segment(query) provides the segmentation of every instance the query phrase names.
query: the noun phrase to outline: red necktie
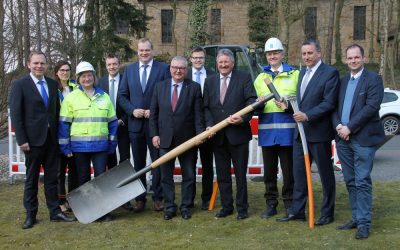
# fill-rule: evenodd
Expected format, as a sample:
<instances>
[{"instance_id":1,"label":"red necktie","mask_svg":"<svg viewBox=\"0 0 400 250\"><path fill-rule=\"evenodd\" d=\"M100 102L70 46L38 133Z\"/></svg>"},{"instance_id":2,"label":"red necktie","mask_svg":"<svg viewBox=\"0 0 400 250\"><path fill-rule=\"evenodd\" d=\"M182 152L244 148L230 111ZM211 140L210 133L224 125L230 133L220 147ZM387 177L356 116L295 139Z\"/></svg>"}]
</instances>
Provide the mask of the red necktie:
<instances>
[{"instance_id":1,"label":"red necktie","mask_svg":"<svg viewBox=\"0 0 400 250\"><path fill-rule=\"evenodd\" d=\"M173 113L175 110L178 99L178 84L174 84L173 87L174 85L174 89L173 91L171 104Z\"/></svg>"}]
</instances>

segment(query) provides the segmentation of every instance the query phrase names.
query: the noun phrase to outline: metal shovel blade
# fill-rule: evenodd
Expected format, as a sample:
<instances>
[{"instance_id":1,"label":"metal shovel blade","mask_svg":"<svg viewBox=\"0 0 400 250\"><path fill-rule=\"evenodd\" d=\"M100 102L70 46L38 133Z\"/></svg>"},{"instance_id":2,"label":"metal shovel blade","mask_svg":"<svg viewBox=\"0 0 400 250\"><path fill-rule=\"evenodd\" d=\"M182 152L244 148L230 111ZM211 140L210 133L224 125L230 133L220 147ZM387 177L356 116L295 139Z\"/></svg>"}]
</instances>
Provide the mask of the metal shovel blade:
<instances>
[{"instance_id":1,"label":"metal shovel blade","mask_svg":"<svg viewBox=\"0 0 400 250\"><path fill-rule=\"evenodd\" d=\"M87 224L96 220L145 192L145 189L139 178L120 187L116 185L127 179L135 174L134 168L128 160L127 160L117 166L81 186L68 194L67 197L69 204L76 217L80 223Z\"/></svg>"}]
</instances>

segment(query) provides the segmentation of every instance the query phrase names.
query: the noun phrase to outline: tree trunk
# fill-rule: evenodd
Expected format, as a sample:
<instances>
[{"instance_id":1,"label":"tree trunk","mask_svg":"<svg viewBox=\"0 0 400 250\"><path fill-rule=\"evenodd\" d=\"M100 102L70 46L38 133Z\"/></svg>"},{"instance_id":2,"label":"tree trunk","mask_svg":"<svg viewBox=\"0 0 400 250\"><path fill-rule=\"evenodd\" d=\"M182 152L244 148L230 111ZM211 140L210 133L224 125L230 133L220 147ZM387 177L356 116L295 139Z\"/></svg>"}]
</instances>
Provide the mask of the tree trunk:
<instances>
[{"instance_id":1,"label":"tree trunk","mask_svg":"<svg viewBox=\"0 0 400 250\"><path fill-rule=\"evenodd\" d=\"M375 27L376 23L375 18L375 0L371 0L371 15L370 30L369 53L369 61L370 63L374 63L375 61L374 54L374 50L375 32Z\"/></svg>"},{"instance_id":2,"label":"tree trunk","mask_svg":"<svg viewBox=\"0 0 400 250\"><path fill-rule=\"evenodd\" d=\"M381 53L380 68L379 73L382 77L383 78L383 82L386 83L387 77L386 78L387 70L388 50L388 41L389 23L390 19L389 18L389 13L391 0L384 0L383 9L383 16L382 25L380 30L382 30L380 37L381 49Z\"/></svg>"},{"instance_id":3,"label":"tree trunk","mask_svg":"<svg viewBox=\"0 0 400 250\"><path fill-rule=\"evenodd\" d=\"M290 25L292 24L304 16L306 9L310 6L311 2L310 0L303 0L301 7L298 11L294 11L291 9L292 1L286 0L281 0L277 1L277 7L278 23L280 24L279 31L279 37L285 48L285 58L288 58L289 45L290 29Z\"/></svg>"},{"instance_id":4,"label":"tree trunk","mask_svg":"<svg viewBox=\"0 0 400 250\"><path fill-rule=\"evenodd\" d=\"M46 38L46 56L48 60L49 64L52 64L51 53L52 44L51 37L51 30L50 26L48 22L48 0L44 0L44 14L45 20ZM64 41L66 40L62 40L62 43L66 42Z\"/></svg>"},{"instance_id":5,"label":"tree trunk","mask_svg":"<svg viewBox=\"0 0 400 250\"><path fill-rule=\"evenodd\" d=\"M343 64L342 59L341 39L340 32L340 25L341 15L345 0L338 0L337 2L335 14L335 56L336 64Z\"/></svg>"},{"instance_id":6,"label":"tree trunk","mask_svg":"<svg viewBox=\"0 0 400 250\"><path fill-rule=\"evenodd\" d=\"M30 40L30 28L29 23L30 19L29 8L29 1L23 1L23 13L24 11L23 18L23 27L24 45L24 57L26 62L28 62L30 51L30 45L31 47Z\"/></svg>"},{"instance_id":7,"label":"tree trunk","mask_svg":"<svg viewBox=\"0 0 400 250\"><path fill-rule=\"evenodd\" d=\"M178 53L176 34L175 29L176 23L177 5L177 0L174 0L171 4L173 11L172 29L172 37L174 48L174 55L177 55Z\"/></svg>"},{"instance_id":8,"label":"tree trunk","mask_svg":"<svg viewBox=\"0 0 400 250\"><path fill-rule=\"evenodd\" d=\"M20 69L22 69L24 66L26 62L25 60L24 62L24 53L23 40L23 36L21 35L16 35L17 47L18 67ZM22 0L18 0L17 5L18 13L18 17L16 20L16 29L14 30L14 34L20 34L24 32L23 17ZM13 0L10 1L13 2Z\"/></svg>"},{"instance_id":9,"label":"tree trunk","mask_svg":"<svg viewBox=\"0 0 400 250\"><path fill-rule=\"evenodd\" d=\"M6 120L7 119L7 115L8 93L8 83L5 78L4 52L4 36L0 36L0 59L1 57L0 64L0 92L1 90L0 97L1 97L0 104L0 138L4 138L3 137L6 133L8 124ZM3 0L0 0L0 30L4 31L4 19L5 15L4 2Z\"/></svg>"},{"instance_id":10,"label":"tree trunk","mask_svg":"<svg viewBox=\"0 0 400 250\"><path fill-rule=\"evenodd\" d=\"M36 31L37 43L36 50L41 51L42 49L42 42L41 25L40 7L40 4L39 0L35 0L35 6L36 22L35 27L36 25ZM47 15L45 13L44 17L47 19Z\"/></svg>"},{"instance_id":11,"label":"tree trunk","mask_svg":"<svg viewBox=\"0 0 400 250\"><path fill-rule=\"evenodd\" d=\"M336 0L330 0L329 15L328 25L327 30L327 37L325 50L325 54L324 59L325 57L325 63L330 64L331 64L332 52L333 31L334 30L335 10L335 6Z\"/></svg>"},{"instance_id":12,"label":"tree trunk","mask_svg":"<svg viewBox=\"0 0 400 250\"><path fill-rule=\"evenodd\" d=\"M59 23L61 30L61 37L62 41L64 44L68 44L67 42L66 29L65 24L64 5L64 1L62 0L58 0L59 16ZM68 58L68 54L66 53L69 46L62 46L61 53L64 58Z\"/></svg>"}]
</instances>

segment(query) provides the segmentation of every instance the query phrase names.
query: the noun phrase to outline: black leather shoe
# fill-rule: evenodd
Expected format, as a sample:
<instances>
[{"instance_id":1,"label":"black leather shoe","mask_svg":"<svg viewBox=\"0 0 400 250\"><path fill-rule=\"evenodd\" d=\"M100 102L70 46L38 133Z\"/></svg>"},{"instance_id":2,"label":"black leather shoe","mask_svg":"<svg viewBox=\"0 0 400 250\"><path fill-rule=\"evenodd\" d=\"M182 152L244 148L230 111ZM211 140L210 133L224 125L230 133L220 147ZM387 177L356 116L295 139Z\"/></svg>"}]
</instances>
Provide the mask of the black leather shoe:
<instances>
[{"instance_id":1,"label":"black leather shoe","mask_svg":"<svg viewBox=\"0 0 400 250\"><path fill-rule=\"evenodd\" d=\"M181 211L181 215L183 219L187 220L191 218L192 216L190 211L188 210L183 210L185 211Z\"/></svg>"},{"instance_id":2,"label":"black leather shoe","mask_svg":"<svg viewBox=\"0 0 400 250\"><path fill-rule=\"evenodd\" d=\"M286 222L295 220L306 221L306 219L305 214L299 214L295 215L291 214L288 214L288 216L276 219L277 222Z\"/></svg>"},{"instance_id":3,"label":"black leather shoe","mask_svg":"<svg viewBox=\"0 0 400 250\"><path fill-rule=\"evenodd\" d=\"M260 215L260 217L265 219L268 218L269 218L277 214L277 211L275 206L268 206L266 210Z\"/></svg>"},{"instance_id":4,"label":"black leather shoe","mask_svg":"<svg viewBox=\"0 0 400 250\"><path fill-rule=\"evenodd\" d=\"M27 216L25 221L23 225L22 224L22 229L27 229L32 228L37 221L36 222L36 218L29 216Z\"/></svg>"},{"instance_id":5,"label":"black leather shoe","mask_svg":"<svg viewBox=\"0 0 400 250\"><path fill-rule=\"evenodd\" d=\"M219 211L215 216L217 218L223 218L233 214L233 211L227 211L223 209Z\"/></svg>"},{"instance_id":6,"label":"black leather shoe","mask_svg":"<svg viewBox=\"0 0 400 250\"><path fill-rule=\"evenodd\" d=\"M315 225L320 226L329 224L333 222L334 218L332 217L322 217L318 219L315 223Z\"/></svg>"},{"instance_id":7,"label":"black leather shoe","mask_svg":"<svg viewBox=\"0 0 400 250\"><path fill-rule=\"evenodd\" d=\"M128 211L133 211L133 207L131 203L129 202L128 202L124 204L120 207Z\"/></svg>"},{"instance_id":8,"label":"black leather shoe","mask_svg":"<svg viewBox=\"0 0 400 250\"><path fill-rule=\"evenodd\" d=\"M166 211L164 215L164 219L166 220L170 220L174 217L176 216L176 212Z\"/></svg>"},{"instance_id":9,"label":"black leather shoe","mask_svg":"<svg viewBox=\"0 0 400 250\"><path fill-rule=\"evenodd\" d=\"M53 222L72 222L76 220L76 218L74 217L70 217L65 214L62 212L59 213L50 217L50 221Z\"/></svg>"},{"instance_id":10,"label":"black leather shoe","mask_svg":"<svg viewBox=\"0 0 400 250\"><path fill-rule=\"evenodd\" d=\"M208 210L209 208L209 203L211 202L207 201L202 201L201 210Z\"/></svg>"},{"instance_id":11,"label":"black leather shoe","mask_svg":"<svg viewBox=\"0 0 400 250\"><path fill-rule=\"evenodd\" d=\"M357 232L355 236L355 239L367 239L369 236L369 229L366 226L358 228Z\"/></svg>"},{"instance_id":12,"label":"black leather shoe","mask_svg":"<svg viewBox=\"0 0 400 250\"><path fill-rule=\"evenodd\" d=\"M345 223L346 224L341 225L336 228L338 230L348 230L357 228L357 223L355 221L351 220Z\"/></svg>"},{"instance_id":13,"label":"black leather shoe","mask_svg":"<svg viewBox=\"0 0 400 250\"><path fill-rule=\"evenodd\" d=\"M143 212L145 208L145 201L139 200L140 201L136 201L136 203L133 207L133 211L137 213Z\"/></svg>"},{"instance_id":14,"label":"black leather shoe","mask_svg":"<svg viewBox=\"0 0 400 250\"><path fill-rule=\"evenodd\" d=\"M237 220L242 220L248 218L248 213L246 212L239 212L237 216Z\"/></svg>"}]
</instances>

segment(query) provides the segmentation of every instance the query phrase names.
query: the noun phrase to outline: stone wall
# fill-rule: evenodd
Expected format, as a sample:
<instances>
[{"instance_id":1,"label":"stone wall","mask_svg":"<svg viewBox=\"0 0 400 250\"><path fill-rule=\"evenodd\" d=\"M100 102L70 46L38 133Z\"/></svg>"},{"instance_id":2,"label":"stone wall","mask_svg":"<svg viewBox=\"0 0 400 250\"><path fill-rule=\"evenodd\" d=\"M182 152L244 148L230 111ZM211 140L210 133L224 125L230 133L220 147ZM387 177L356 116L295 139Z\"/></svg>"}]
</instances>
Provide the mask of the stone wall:
<instances>
[{"instance_id":1,"label":"stone wall","mask_svg":"<svg viewBox=\"0 0 400 250\"><path fill-rule=\"evenodd\" d=\"M341 34L342 56L342 60L344 60L344 51L347 46L354 43L358 43L364 47L368 61L379 62L380 50L377 40L378 24L378 13L382 8L376 2L374 11L372 9L370 0L345 1L342 12L340 30ZM154 44L156 54L165 53L169 53L170 55L181 54L188 50L189 43L188 34L188 20L190 12L190 6L193 1L187 0L177 1L177 9L175 33L177 45L161 43L161 9L172 9L171 1L161 0L148 0L144 1L130 0L126 0L138 5L139 8L143 8L143 2L145 2L147 14L152 18L149 22L148 26L149 30L146 34ZM248 44L253 45L248 38L248 0L213 0L209 8L209 18L211 9L221 9L221 44ZM304 17L290 25L288 62L298 66L301 62L301 57L300 52L301 44L304 39ZM327 32L329 11L329 0L315 1L312 7L317 7L317 37L321 44L323 53L327 42L333 42L332 63L335 63L335 48L334 41L327 41ZM365 40L353 40L353 33L354 6L367 6L366 13L366 24L367 28ZM373 56L369 54L369 49L371 45L371 36L373 36L372 43L374 50ZM394 10L392 23L396 23L396 7ZM373 11L376 19L371 21L371 15ZM374 26L374 34L371 33L371 26ZM132 40L134 48L136 46L136 40Z\"/></svg>"}]
</instances>

